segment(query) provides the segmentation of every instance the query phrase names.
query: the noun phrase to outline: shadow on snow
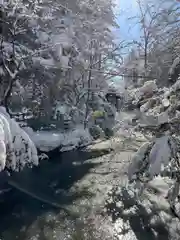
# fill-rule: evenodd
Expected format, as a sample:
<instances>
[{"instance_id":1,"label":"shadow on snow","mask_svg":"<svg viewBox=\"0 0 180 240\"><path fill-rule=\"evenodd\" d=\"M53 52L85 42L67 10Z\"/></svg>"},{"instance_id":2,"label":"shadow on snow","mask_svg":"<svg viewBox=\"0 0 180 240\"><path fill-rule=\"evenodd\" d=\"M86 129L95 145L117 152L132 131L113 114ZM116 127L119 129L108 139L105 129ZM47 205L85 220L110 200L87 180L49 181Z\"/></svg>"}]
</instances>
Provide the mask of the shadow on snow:
<instances>
[{"instance_id":1,"label":"shadow on snow","mask_svg":"<svg viewBox=\"0 0 180 240\"><path fill-rule=\"evenodd\" d=\"M72 205L75 200L83 198L89 198L93 196L87 189L75 190L71 191L71 187L85 176L93 168L94 168L101 163L93 163L87 160L101 156L109 153L109 151L99 151L95 150L91 151L83 151L73 150L75 151L65 152L57 155L55 159L47 160L42 161L40 165L32 169L26 169L19 173L15 173L10 179L17 184L19 188L25 189L31 193L41 197L43 199L48 199L49 202L55 202L63 208L54 208L49 204L42 204L42 202L32 198L29 196L15 189L5 195L0 204L0 239L7 240L12 240L12 236L17 239L24 240L25 238L26 231L21 232L20 229L25 226L26 230L39 216L41 216L47 212L53 211L58 216L62 211L62 222L65 216L75 220L79 216L71 214L70 212L63 211L65 205L68 210L68 205ZM44 225L46 224L41 217L38 224ZM38 239L46 239L43 237ZM5 236L4 232L8 233Z\"/></svg>"},{"instance_id":2,"label":"shadow on snow","mask_svg":"<svg viewBox=\"0 0 180 240\"><path fill-rule=\"evenodd\" d=\"M161 209L160 209L154 205L152 205L150 213L147 208L137 201L137 199L130 194L126 188L122 188L122 190L120 193L115 189L110 193L110 197L113 201L107 201L106 208L108 215L111 216L113 222L116 222L116 220L121 219L124 226L128 223L129 227L120 226L121 233L119 235L123 235L127 234L131 230L134 234L137 240L166 240L170 239L168 230L164 223L158 221L152 225L152 217L157 216ZM120 205L116 204L120 202Z\"/></svg>"}]
</instances>

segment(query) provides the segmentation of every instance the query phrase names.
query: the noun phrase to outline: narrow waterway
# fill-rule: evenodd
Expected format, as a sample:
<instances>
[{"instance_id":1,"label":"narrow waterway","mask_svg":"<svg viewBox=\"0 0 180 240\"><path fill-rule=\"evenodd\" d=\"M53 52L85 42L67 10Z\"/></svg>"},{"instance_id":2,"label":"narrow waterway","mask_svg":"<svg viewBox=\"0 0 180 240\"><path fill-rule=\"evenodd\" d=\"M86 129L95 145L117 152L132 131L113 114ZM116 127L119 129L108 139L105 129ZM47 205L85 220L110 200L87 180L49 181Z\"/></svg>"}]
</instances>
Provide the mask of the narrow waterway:
<instances>
[{"instance_id":1,"label":"narrow waterway","mask_svg":"<svg viewBox=\"0 0 180 240\"><path fill-rule=\"evenodd\" d=\"M35 239L41 240L60 239L64 240L67 239L93 239L101 239L97 235L90 217L92 213L92 200L91 200L96 193L92 188L91 190L92 179L83 181L83 178L100 166L103 162L103 158L109 154L109 150L98 151L94 150L90 151L73 151L60 154L57 158L50 161L45 160L36 168L26 170L20 173L15 174L11 177L10 181L22 190L25 190L32 195L33 193L33 198L22 192L15 189L8 193L1 202L0 209L0 239L5 240L20 239L18 240ZM97 161L93 162L92 159L100 159ZM34 196L39 198L39 200L34 199ZM96 184L97 179L94 179ZM40 200L45 200L45 203ZM82 180L83 184L80 183Z\"/></svg>"}]
</instances>

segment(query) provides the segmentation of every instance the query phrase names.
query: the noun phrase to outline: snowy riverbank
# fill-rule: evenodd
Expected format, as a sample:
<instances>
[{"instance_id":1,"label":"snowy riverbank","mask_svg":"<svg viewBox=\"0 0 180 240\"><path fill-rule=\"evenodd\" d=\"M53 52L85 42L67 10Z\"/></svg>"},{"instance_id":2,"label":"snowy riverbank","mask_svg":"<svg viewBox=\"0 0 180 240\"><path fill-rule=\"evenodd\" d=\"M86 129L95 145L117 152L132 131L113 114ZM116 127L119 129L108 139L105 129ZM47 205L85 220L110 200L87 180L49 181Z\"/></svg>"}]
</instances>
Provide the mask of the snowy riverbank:
<instances>
[{"instance_id":1,"label":"snowy riverbank","mask_svg":"<svg viewBox=\"0 0 180 240\"><path fill-rule=\"evenodd\" d=\"M64 132L46 131L39 131L35 132L30 128L25 128L23 129L27 132L31 139L35 144L37 148L41 151L47 152L57 148L59 147L60 151L60 152L73 150L74 149L78 147L85 146L91 143L93 139L92 138L87 128L86 130L81 126L77 126L77 128L69 131Z\"/></svg>"}]
</instances>

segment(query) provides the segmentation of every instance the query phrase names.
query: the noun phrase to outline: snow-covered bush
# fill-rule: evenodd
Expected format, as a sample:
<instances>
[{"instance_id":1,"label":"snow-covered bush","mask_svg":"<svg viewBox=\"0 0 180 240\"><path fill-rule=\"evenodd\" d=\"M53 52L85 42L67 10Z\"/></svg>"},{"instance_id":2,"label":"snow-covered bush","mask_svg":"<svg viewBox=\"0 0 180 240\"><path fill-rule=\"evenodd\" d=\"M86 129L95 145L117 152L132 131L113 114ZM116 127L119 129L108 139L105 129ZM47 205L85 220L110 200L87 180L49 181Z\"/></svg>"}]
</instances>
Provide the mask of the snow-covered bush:
<instances>
[{"instance_id":1,"label":"snow-covered bush","mask_svg":"<svg viewBox=\"0 0 180 240\"><path fill-rule=\"evenodd\" d=\"M28 135L24 130L20 128L18 124L15 120L10 118L10 117L6 112L6 110L2 107L0 107L0 171L4 170L5 168L9 170L16 171L18 171L22 169L27 165L29 166L34 165L38 165L38 159L37 152L36 148L34 144L31 140Z\"/></svg>"}]
</instances>

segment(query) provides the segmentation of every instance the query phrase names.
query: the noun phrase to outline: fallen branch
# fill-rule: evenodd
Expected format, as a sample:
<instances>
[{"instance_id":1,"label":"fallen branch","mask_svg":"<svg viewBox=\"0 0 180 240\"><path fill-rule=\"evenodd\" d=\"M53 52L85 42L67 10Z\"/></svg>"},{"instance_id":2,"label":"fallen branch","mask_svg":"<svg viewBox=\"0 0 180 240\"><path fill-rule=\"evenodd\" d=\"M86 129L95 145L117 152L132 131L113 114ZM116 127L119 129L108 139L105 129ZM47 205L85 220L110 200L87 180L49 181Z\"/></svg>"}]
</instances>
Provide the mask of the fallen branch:
<instances>
[{"instance_id":1,"label":"fallen branch","mask_svg":"<svg viewBox=\"0 0 180 240\"><path fill-rule=\"evenodd\" d=\"M31 192L30 192L27 190L19 186L18 184L11 180L9 180L8 183L11 187L15 188L20 191L28 195L33 198L38 200L44 203L52 206L56 208L62 208L58 203L52 202L48 200L38 196L35 194Z\"/></svg>"},{"instance_id":2,"label":"fallen branch","mask_svg":"<svg viewBox=\"0 0 180 240\"><path fill-rule=\"evenodd\" d=\"M24 188L20 186L15 182L11 180L8 181L9 186L10 186L25 194L26 194L32 198L37 200L45 204L47 204L54 208L57 208L62 210L67 214L70 216L72 216L73 213L69 211L69 210L64 207L63 207L59 204L43 198L39 196L32 192L31 192ZM74 215L75 217L75 212Z\"/></svg>"}]
</instances>

